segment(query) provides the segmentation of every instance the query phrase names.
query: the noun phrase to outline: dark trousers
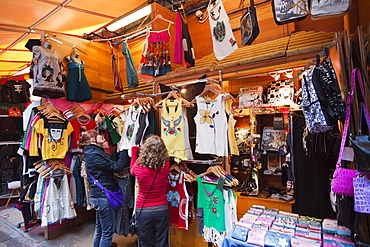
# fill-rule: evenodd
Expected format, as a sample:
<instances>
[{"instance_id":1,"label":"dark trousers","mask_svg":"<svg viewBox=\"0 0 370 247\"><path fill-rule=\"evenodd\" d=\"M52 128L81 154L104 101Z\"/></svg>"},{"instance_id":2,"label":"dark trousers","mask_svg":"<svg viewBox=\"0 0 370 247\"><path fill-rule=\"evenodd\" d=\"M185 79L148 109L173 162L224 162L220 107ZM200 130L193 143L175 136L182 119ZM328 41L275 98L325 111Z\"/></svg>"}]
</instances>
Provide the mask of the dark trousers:
<instances>
[{"instance_id":1,"label":"dark trousers","mask_svg":"<svg viewBox=\"0 0 370 247\"><path fill-rule=\"evenodd\" d=\"M170 216L168 208L167 210L151 212L141 212L138 218L137 222L138 226L138 230L137 234L139 239L139 247L169 247L169 234Z\"/></svg>"}]
</instances>

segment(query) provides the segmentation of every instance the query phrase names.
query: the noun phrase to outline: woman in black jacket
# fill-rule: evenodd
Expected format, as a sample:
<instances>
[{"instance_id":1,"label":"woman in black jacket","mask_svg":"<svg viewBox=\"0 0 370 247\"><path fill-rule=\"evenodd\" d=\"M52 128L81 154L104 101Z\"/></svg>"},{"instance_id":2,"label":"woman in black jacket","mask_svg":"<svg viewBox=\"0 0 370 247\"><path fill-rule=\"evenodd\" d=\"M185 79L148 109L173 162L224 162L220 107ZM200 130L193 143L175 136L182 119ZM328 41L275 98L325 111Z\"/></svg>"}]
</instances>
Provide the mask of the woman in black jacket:
<instances>
[{"instance_id":1,"label":"woman in black jacket","mask_svg":"<svg viewBox=\"0 0 370 247\"><path fill-rule=\"evenodd\" d=\"M124 152L119 152L119 158L117 161L113 161L108 153L106 153L104 149L108 148L108 144L105 140L103 136L99 134L96 130L88 130L82 134L81 140L79 142L80 147L84 148L85 160L87 171L108 190L114 191L114 173L122 172L127 158L124 154ZM115 230L115 212L109 203L104 192L93 183L89 177L90 189L90 200L96 211L96 223L93 246L96 247L106 247L115 246L112 244L112 240Z\"/></svg>"}]
</instances>

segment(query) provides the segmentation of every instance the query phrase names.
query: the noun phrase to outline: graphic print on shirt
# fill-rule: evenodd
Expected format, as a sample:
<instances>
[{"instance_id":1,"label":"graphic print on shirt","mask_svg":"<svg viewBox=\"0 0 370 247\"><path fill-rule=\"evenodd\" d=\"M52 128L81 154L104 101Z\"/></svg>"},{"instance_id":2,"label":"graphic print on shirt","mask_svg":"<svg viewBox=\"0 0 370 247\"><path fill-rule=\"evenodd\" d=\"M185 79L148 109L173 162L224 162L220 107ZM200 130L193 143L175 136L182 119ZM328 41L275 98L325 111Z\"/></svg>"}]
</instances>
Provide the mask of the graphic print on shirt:
<instances>
[{"instance_id":1,"label":"graphic print on shirt","mask_svg":"<svg viewBox=\"0 0 370 247\"><path fill-rule=\"evenodd\" d=\"M214 117L218 114L220 113L217 111L211 115L211 110L213 108L214 104L213 104L210 106L207 105L210 103L206 103L207 109L205 110L203 109L199 109L199 112L201 116L200 120L200 124L208 123L210 128L214 128L215 126ZM208 109L209 106L211 109Z\"/></svg>"},{"instance_id":2,"label":"graphic print on shirt","mask_svg":"<svg viewBox=\"0 0 370 247\"><path fill-rule=\"evenodd\" d=\"M51 142L61 142L62 138L62 136L63 130L61 129L50 128L49 131L48 141Z\"/></svg>"},{"instance_id":3,"label":"graphic print on shirt","mask_svg":"<svg viewBox=\"0 0 370 247\"><path fill-rule=\"evenodd\" d=\"M126 136L128 140L132 140L132 138L135 126L135 123L131 123L133 124L129 124L127 128L126 135Z\"/></svg>"},{"instance_id":4,"label":"graphic print on shirt","mask_svg":"<svg viewBox=\"0 0 370 247\"><path fill-rule=\"evenodd\" d=\"M173 207L179 207L180 201L180 196L178 191L168 191L167 196L167 200L171 205Z\"/></svg>"},{"instance_id":5,"label":"graphic print on shirt","mask_svg":"<svg viewBox=\"0 0 370 247\"><path fill-rule=\"evenodd\" d=\"M181 129L180 127L176 127L181 123L182 116L179 116L178 119L174 120L175 121L167 120L163 117L162 118L162 123L168 128L164 128L163 130L166 136L171 135L177 136L178 132L182 130ZM171 128L171 122L173 122L173 126Z\"/></svg>"},{"instance_id":6,"label":"graphic print on shirt","mask_svg":"<svg viewBox=\"0 0 370 247\"><path fill-rule=\"evenodd\" d=\"M52 82L54 81L53 78L54 71L53 68L50 67L50 65L44 65L43 69L42 70L42 77L45 78L46 83L47 82Z\"/></svg>"}]
</instances>

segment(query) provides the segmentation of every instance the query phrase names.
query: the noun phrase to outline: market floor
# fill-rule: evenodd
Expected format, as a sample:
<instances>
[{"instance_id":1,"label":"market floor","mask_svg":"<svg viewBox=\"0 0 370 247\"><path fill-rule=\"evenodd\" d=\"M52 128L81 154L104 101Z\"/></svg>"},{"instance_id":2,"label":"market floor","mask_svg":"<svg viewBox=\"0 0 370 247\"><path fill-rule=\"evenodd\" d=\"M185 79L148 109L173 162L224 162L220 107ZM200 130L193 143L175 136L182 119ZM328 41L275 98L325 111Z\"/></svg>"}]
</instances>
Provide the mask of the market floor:
<instances>
[{"instance_id":1,"label":"market floor","mask_svg":"<svg viewBox=\"0 0 370 247\"><path fill-rule=\"evenodd\" d=\"M24 232L23 224L19 229L17 224L23 221L21 212L17 209L13 208L13 204L9 204L9 207L0 206L0 247L78 247L91 247L92 245L95 225L95 221L90 221L50 240L45 240L44 235L44 229L39 225L32 228L27 232ZM133 247L137 246L137 237L130 236L126 237L115 234L112 240L117 243L119 247Z\"/></svg>"}]
</instances>

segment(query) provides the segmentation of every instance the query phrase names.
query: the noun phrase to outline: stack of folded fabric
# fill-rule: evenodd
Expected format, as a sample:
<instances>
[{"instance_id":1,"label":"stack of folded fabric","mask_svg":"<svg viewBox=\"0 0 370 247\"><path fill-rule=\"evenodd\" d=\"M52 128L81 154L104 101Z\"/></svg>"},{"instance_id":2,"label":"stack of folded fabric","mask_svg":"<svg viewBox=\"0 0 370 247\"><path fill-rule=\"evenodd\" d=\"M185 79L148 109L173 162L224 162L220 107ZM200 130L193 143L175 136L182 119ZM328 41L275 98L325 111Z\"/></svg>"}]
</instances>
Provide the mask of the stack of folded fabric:
<instances>
[{"instance_id":1,"label":"stack of folded fabric","mask_svg":"<svg viewBox=\"0 0 370 247\"><path fill-rule=\"evenodd\" d=\"M236 239L245 242L245 246L288 247L332 247L336 246L349 247L353 247L354 243L349 238L351 234L350 229L338 225L336 220L328 219L323 220L319 219L286 212L267 208L257 205L253 205L248 211L235 225L233 230L230 234L232 239Z\"/></svg>"}]
</instances>

